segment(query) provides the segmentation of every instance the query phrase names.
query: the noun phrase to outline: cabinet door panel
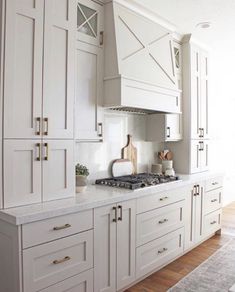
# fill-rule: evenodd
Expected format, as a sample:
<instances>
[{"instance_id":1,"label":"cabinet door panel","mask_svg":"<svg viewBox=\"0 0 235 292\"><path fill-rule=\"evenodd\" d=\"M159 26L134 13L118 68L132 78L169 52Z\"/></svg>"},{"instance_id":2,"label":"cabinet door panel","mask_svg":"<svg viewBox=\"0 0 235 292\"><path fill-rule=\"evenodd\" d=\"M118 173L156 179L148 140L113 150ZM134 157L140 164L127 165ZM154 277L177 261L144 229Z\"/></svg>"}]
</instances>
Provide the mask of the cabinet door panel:
<instances>
[{"instance_id":1,"label":"cabinet door panel","mask_svg":"<svg viewBox=\"0 0 235 292\"><path fill-rule=\"evenodd\" d=\"M200 56L199 51L195 48L193 46L191 54L191 138L194 139L198 139L200 134L199 127L200 129Z\"/></svg>"},{"instance_id":2,"label":"cabinet door panel","mask_svg":"<svg viewBox=\"0 0 235 292\"><path fill-rule=\"evenodd\" d=\"M182 139L182 115L178 114L167 114L166 117L166 141L177 141Z\"/></svg>"},{"instance_id":3,"label":"cabinet door panel","mask_svg":"<svg viewBox=\"0 0 235 292\"><path fill-rule=\"evenodd\" d=\"M77 40L85 42L94 45L98 46L102 46L103 42L102 37L103 39L102 33L104 29L104 9L102 5L98 4L93 1L89 0L80 0L78 1L77 2Z\"/></svg>"},{"instance_id":4,"label":"cabinet door panel","mask_svg":"<svg viewBox=\"0 0 235 292\"><path fill-rule=\"evenodd\" d=\"M75 91L74 93L75 63L75 49L76 27L76 1L70 0L52 0L50 1L45 1L45 31L44 54L44 71L43 114L44 118L48 118L48 138L64 138L73 139L73 114Z\"/></svg>"},{"instance_id":5,"label":"cabinet door panel","mask_svg":"<svg viewBox=\"0 0 235 292\"><path fill-rule=\"evenodd\" d=\"M76 139L81 140L98 140L102 139L102 129L99 129L99 124L102 123L101 108L102 104L103 82L103 50L99 48L80 42L77 42L77 48L76 52L77 62L76 94L76 115L75 119L76 135Z\"/></svg>"},{"instance_id":6,"label":"cabinet door panel","mask_svg":"<svg viewBox=\"0 0 235 292\"><path fill-rule=\"evenodd\" d=\"M200 150L200 145L198 141L196 140L191 140L191 166L190 164L191 173L196 173L200 171L200 153L199 148Z\"/></svg>"},{"instance_id":7,"label":"cabinet door panel","mask_svg":"<svg viewBox=\"0 0 235 292\"><path fill-rule=\"evenodd\" d=\"M195 244L201 241L202 239L203 233L202 227L203 229L203 224L202 219L203 221L202 213L203 199L204 193L204 188L200 185L199 193L200 194L195 197L195 217L194 234L194 242Z\"/></svg>"},{"instance_id":8,"label":"cabinet door panel","mask_svg":"<svg viewBox=\"0 0 235 292\"><path fill-rule=\"evenodd\" d=\"M209 141L205 140L201 142L201 146L203 148L201 148L202 150L200 154L200 169L201 171L205 171L209 169Z\"/></svg>"},{"instance_id":9,"label":"cabinet door panel","mask_svg":"<svg viewBox=\"0 0 235 292\"><path fill-rule=\"evenodd\" d=\"M49 141L44 141L43 144L43 200L46 201L64 198L74 196L75 192L75 184L74 161L74 141L52 140Z\"/></svg>"},{"instance_id":10,"label":"cabinet door panel","mask_svg":"<svg viewBox=\"0 0 235 292\"><path fill-rule=\"evenodd\" d=\"M133 282L134 282L135 278L135 246L136 242L135 238L136 214L136 201L128 201L118 205L118 209L120 213L118 215L121 220L117 223L117 290L121 289Z\"/></svg>"},{"instance_id":11,"label":"cabinet door panel","mask_svg":"<svg viewBox=\"0 0 235 292\"><path fill-rule=\"evenodd\" d=\"M116 205L110 205L105 207L97 208L94 211L94 268L94 291L99 292L116 292L116 229L117 223L112 221L115 217L115 212L112 208Z\"/></svg>"},{"instance_id":12,"label":"cabinet door panel","mask_svg":"<svg viewBox=\"0 0 235 292\"><path fill-rule=\"evenodd\" d=\"M201 122L201 127L203 130L203 138L209 138L208 116L208 105L209 93L208 67L208 54L203 52L201 54L201 88L200 107L200 111L201 119L200 124Z\"/></svg>"},{"instance_id":13,"label":"cabinet door panel","mask_svg":"<svg viewBox=\"0 0 235 292\"><path fill-rule=\"evenodd\" d=\"M7 208L17 206L24 205L41 202L41 161L37 161L37 157L38 159L40 154L40 149L37 145L35 141L27 140L5 140L4 145L4 207Z\"/></svg>"},{"instance_id":14,"label":"cabinet door panel","mask_svg":"<svg viewBox=\"0 0 235 292\"><path fill-rule=\"evenodd\" d=\"M4 132L5 138L33 138L38 137L37 133L37 118L41 118L42 104L42 66L43 44L43 24L44 0L28 1L22 1L12 0L6 2L6 21L5 44L5 62L4 69L5 73L4 90Z\"/></svg>"}]
</instances>

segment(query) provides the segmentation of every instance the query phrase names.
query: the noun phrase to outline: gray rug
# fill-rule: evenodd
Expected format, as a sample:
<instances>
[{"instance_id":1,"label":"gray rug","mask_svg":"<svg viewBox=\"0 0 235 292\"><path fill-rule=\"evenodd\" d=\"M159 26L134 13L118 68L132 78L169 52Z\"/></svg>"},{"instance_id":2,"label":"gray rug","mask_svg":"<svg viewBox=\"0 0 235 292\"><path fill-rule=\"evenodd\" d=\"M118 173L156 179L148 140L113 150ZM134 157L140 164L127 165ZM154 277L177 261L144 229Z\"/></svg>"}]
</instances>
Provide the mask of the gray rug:
<instances>
[{"instance_id":1,"label":"gray rug","mask_svg":"<svg viewBox=\"0 0 235 292\"><path fill-rule=\"evenodd\" d=\"M198 267L174 286L167 292L228 292L230 287L235 284L235 239L232 239L220 249L207 260Z\"/></svg>"}]
</instances>

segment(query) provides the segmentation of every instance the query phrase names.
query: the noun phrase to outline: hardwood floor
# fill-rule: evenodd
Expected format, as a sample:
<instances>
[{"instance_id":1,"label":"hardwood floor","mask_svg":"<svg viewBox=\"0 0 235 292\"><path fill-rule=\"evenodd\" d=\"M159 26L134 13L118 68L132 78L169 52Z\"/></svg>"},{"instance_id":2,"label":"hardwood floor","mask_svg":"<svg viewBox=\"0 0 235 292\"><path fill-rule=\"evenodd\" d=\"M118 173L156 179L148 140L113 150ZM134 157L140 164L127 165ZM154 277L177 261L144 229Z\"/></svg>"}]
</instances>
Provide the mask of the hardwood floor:
<instances>
[{"instance_id":1,"label":"hardwood floor","mask_svg":"<svg viewBox=\"0 0 235 292\"><path fill-rule=\"evenodd\" d=\"M216 235L211 238L180 258L176 260L136 285L125 291L127 292L164 292L166 291L198 266L207 259L227 242L231 235L235 235L235 202L223 208L222 230L225 231L220 235Z\"/></svg>"}]
</instances>

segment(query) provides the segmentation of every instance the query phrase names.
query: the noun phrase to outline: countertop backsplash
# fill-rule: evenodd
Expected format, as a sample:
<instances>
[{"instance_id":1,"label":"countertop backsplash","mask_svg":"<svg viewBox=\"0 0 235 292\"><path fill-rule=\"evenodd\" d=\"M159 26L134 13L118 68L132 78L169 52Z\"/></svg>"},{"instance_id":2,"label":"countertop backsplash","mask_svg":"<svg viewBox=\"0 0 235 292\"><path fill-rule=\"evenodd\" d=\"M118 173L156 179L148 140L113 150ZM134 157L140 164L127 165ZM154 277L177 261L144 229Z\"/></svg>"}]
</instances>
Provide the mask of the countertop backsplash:
<instances>
[{"instance_id":1,"label":"countertop backsplash","mask_svg":"<svg viewBox=\"0 0 235 292\"><path fill-rule=\"evenodd\" d=\"M76 161L87 166L90 172L89 179L91 182L98 178L102 178L111 176L111 167L113 160L121 158L121 149L127 144L127 134L131 134L133 137L133 144L137 147L138 155L138 172L145 172L150 170L152 164L155 160L155 153L162 149L164 143L150 142L145 142L146 124L146 117L141 115L109 112L105 112L104 119L104 142L97 143L93 142L81 142L76 143Z\"/></svg>"}]
</instances>

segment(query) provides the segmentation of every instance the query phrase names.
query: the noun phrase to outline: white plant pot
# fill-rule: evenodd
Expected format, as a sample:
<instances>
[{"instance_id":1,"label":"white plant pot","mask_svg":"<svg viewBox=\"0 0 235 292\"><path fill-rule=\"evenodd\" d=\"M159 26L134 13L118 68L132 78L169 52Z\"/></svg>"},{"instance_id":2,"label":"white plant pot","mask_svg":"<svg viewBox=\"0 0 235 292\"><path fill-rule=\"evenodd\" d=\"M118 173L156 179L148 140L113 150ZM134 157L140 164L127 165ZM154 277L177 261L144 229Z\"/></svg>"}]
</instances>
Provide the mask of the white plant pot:
<instances>
[{"instance_id":1,"label":"white plant pot","mask_svg":"<svg viewBox=\"0 0 235 292\"><path fill-rule=\"evenodd\" d=\"M87 177L82 175L76 175L76 193L81 193L85 191L87 187Z\"/></svg>"}]
</instances>

